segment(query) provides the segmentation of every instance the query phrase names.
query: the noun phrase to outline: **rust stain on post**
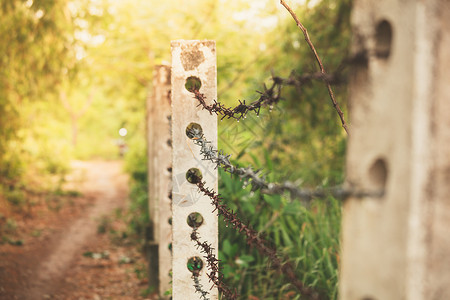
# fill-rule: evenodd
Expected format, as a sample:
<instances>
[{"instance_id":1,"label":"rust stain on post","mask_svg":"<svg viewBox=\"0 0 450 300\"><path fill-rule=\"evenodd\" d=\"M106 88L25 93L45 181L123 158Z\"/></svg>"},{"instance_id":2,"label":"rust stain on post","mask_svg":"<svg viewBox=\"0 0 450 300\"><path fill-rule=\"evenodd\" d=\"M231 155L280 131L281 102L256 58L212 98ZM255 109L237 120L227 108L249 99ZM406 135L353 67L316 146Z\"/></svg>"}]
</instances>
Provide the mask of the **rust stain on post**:
<instances>
[{"instance_id":1,"label":"rust stain on post","mask_svg":"<svg viewBox=\"0 0 450 300\"><path fill-rule=\"evenodd\" d=\"M198 48L198 46L195 46L195 47L191 49L187 49L181 53L181 61L183 65L183 67L185 71L189 71L193 70L199 66L205 59L203 52L201 52Z\"/></svg>"}]
</instances>

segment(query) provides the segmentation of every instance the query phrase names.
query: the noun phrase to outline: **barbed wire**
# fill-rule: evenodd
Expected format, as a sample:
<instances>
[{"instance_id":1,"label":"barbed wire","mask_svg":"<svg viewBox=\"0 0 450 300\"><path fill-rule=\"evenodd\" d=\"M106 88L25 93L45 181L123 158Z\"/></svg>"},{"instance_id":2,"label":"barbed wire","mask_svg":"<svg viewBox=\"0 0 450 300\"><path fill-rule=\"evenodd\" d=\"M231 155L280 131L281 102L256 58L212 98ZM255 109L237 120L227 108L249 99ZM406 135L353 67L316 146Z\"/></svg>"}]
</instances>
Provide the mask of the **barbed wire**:
<instances>
[{"instance_id":1,"label":"barbed wire","mask_svg":"<svg viewBox=\"0 0 450 300\"><path fill-rule=\"evenodd\" d=\"M198 88L194 87L190 90L194 95L194 98L198 100L200 106L211 113L222 116L221 119L227 118L228 119L232 118L238 120L245 118L249 112L253 112L258 116L259 116L261 108L268 106L270 110L273 109L273 106L282 100L281 92L283 86L287 85L294 86L298 88L315 80L326 82L328 84L335 84L343 82L344 80L340 73L341 69L339 67L339 73L333 74L328 74L324 72L317 72L298 75L293 71L288 78L272 75L271 79L272 83L269 88L265 83L263 86L263 91L257 91L260 95L258 99L247 105L245 100L239 100L239 105L232 107L228 107L224 105L216 100L213 100L213 104L210 105L206 104L206 96L200 92Z\"/></svg>"},{"instance_id":2,"label":"barbed wire","mask_svg":"<svg viewBox=\"0 0 450 300\"><path fill-rule=\"evenodd\" d=\"M209 300L211 299L206 296L210 293L203 289L203 285L200 282L199 277L199 273L194 271L192 277L192 278L194 282L195 291L199 293L200 293L200 298L204 300Z\"/></svg>"},{"instance_id":3,"label":"barbed wire","mask_svg":"<svg viewBox=\"0 0 450 300\"><path fill-rule=\"evenodd\" d=\"M217 150L210 146L211 142L206 139L200 129L193 127L188 130L188 136L193 140L196 145L200 146L200 153L203 157L203 159L211 162L225 171L233 175L237 175L242 180L244 180L244 188L250 184L252 191L260 190L261 193L268 194L282 194L287 191L290 195L291 199L299 199L308 204L313 198L324 198L331 196L341 200L350 197L362 198L366 197L379 198L384 195L384 190L380 190L368 191L350 188L344 188L339 186L331 188L307 189L298 188L294 183L287 181L280 183L275 183L267 182L261 170L254 170L250 167L245 168L234 166L230 161L231 155L225 153L221 150Z\"/></svg>"},{"instance_id":4,"label":"barbed wire","mask_svg":"<svg viewBox=\"0 0 450 300\"><path fill-rule=\"evenodd\" d=\"M235 212L226 205L220 195L216 193L212 190L206 187L204 182L197 175L193 175L192 180L197 186L200 192L209 197L214 207L213 213L216 212L218 216L223 216L225 222L246 237L247 244L255 248L263 255L269 258L269 260L273 268L277 270L286 277L293 286L304 296L312 300L318 300L325 299L318 292L309 287L306 287L302 281L297 278L294 267L290 261L283 262L278 256L276 248L268 246L268 241L262 237L253 229L248 225L241 221ZM204 252L210 253L210 245L204 241L204 243L196 242L202 247ZM214 258L211 264L218 268L217 263L219 261ZM222 280L218 280L219 285Z\"/></svg>"},{"instance_id":5,"label":"barbed wire","mask_svg":"<svg viewBox=\"0 0 450 300\"><path fill-rule=\"evenodd\" d=\"M199 102L198 106L202 106L202 108L208 111L217 115L222 115L221 119L228 118L226 119L232 118L238 120L245 118L248 113L254 111L258 117L259 116L261 107L266 106L272 107L281 100L281 84L274 82L268 89L265 84L263 92L257 91L260 95L259 99L247 105L245 100L239 100L239 104L235 107L227 107L221 103L216 100L213 100L214 103L211 105L206 104L206 97L197 89L190 90L193 92L194 96Z\"/></svg>"},{"instance_id":6,"label":"barbed wire","mask_svg":"<svg viewBox=\"0 0 450 300\"><path fill-rule=\"evenodd\" d=\"M225 298L232 300L236 300L238 296L237 291L232 291L223 281L224 275L220 272L219 261L216 257L213 251L215 249L209 243L205 242L201 242L197 230L197 228L194 224L193 229L191 234L191 238L196 244L197 249L201 249L200 251L205 254L204 257L206 259L209 271L207 275L212 283L215 285ZM205 291L203 291L201 285L195 283L196 292L198 291L204 296Z\"/></svg>"}]
</instances>

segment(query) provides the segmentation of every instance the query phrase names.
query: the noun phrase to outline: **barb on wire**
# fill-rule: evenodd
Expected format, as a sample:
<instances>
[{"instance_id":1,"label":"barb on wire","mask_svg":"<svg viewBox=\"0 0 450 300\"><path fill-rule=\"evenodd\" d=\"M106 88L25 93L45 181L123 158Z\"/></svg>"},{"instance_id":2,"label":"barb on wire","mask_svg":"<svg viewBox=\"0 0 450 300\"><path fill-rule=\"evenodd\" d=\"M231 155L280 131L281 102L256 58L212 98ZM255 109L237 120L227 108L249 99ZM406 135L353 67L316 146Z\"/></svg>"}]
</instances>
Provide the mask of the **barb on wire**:
<instances>
[{"instance_id":1,"label":"barb on wire","mask_svg":"<svg viewBox=\"0 0 450 300\"><path fill-rule=\"evenodd\" d=\"M307 30L304 26L300 21L295 13L284 0L280 0L280 2L286 9L291 15L302 32L307 43L311 49L318 64L322 74L326 74L323 64L310 38ZM338 114L341 121L342 126L348 135L349 134L348 127L346 122L344 118L344 115L340 107L335 98L333 91L329 82L325 81L326 83L329 95L334 107Z\"/></svg>"},{"instance_id":2,"label":"barb on wire","mask_svg":"<svg viewBox=\"0 0 450 300\"><path fill-rule=\"evenodd\" d=\"M293 286L304 296L309 299L316 300L322 299L322 296L316 291L309 287L306 287L302 281L297 278L294 266L288 261L284 262L278 257L276 248L268 246L268 241L263 238L253 229L248 225L242 222L234 211L227 207L220 195L210 189L205 187L205 182L202 181L201 178L195 175L194 181L200 192L209 197L214 207L213 212L216 212L219 216L223 216L225 222L246 237L247 243L251 246L256 248L263 255L269 258L270 261L273 268L277 270L286 277ZM197 242L197 244L203 248L205 253L210 253L210 244ZM217 263L217 259L212 259L211 265L215 265ZM194 230L192 239L198 239ZM215 275L218 274L218 267L216 274L214 268L211 273ZM222 280L218 280L219 284ZM220 278L216 276L215 278Z\"/></svg>"},{"instance_id":3,"label":"barb on wire","mask_svg":"<svg viewBox=\"0 0 450 300\"><path fill-rule=\"evenodd\" d=\"M260 170L254 170L250 167L245 168L234 166L230 161L231 155L225 154L222 150L218 151L211 146L211 142L206 139L200 129L192 127L189 132L189 135L193 140L195 144L201 147L200 152L204 160L210 161L227 172L233 175L237 175L242 180L244 180L244 186L251 185L251 191L259 190L265 194L281 194L288 191L292 199L300 199L306 203L310 202L313 198L324 198L330 195L338 199L345 199L349 197L363 198L368 197L378 198L384 196L384 190L368 191L352 189L348 189L341 187L337 187L325 189L303 189L299 188L293 183L288 181L281 183L268 183Z\"/></svg>"},{"instance_id":4,"label":"barb on wire","mask_svg":"<svg viewBox=\"0 0 450 300\"><path fill-rule=\"evenodd\" d=\"M209 243L205 242L201 242L197 230L197 228L194 224L193 230L191 234L191 238L196 244L197 248L200 248L202 253L205 253L204 258L206 259L209 271L207 275L212 283L217 287L220 293L227 299L236 300L238 296L237 291L232 291L223 281L223 275L220 271L219 263L219 259L217 259L213 251L214 249ZM201 293L202 297L206 297L205 293L209 293L203 290L201 285L197 282L195 282L195 287L197 291ZM197 275L197 280L198 282L198 273Z\"/></svg>"},{"instance_id":5,"label":"barb on wire","mask_svg":"<svg viewBox=\"0 0 450 300\"><path fill-rule=\"evenodd\" d=\"M203 289L203 285L200 283L199 278L199 273L194 271L192 277L192 278L194 282L195 291L199 293L200 293L200 298L204 300L208 300L210 299L206 296L210 293Z\"/></svg>"}]
</instances>

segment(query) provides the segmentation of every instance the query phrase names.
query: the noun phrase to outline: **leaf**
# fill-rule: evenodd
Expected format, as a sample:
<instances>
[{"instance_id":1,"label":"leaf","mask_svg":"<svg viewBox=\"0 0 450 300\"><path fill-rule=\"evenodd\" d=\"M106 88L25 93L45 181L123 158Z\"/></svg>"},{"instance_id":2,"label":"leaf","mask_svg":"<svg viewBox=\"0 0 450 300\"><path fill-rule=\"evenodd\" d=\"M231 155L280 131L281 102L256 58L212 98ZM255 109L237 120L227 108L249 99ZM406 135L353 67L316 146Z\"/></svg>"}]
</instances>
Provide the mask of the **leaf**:
<instances>
[{"instance_id":1,"label":"leaf","mask_svg":"<svg viewBox=\"0 0 450 300\"><path fill-rule=\"evenodd\" d=\"M299 207L297 203L295 202L291 202L286 205L283 210L283 214L292 215L298 214L299 212Z\"/></svg>"},{"instance_id":2,"label":"leaf","mask_svg":"<svg viewBox=\"0 0 450 300\"><path fill-rule=\"evenodd\" d=\"M270 195L264 194L263 197L266 202L274 209L276 210L280 209L280 208L282 204L282 200L280 195Z\"/></svg>"},{"instance_id":3,"label":"leaf","mask_svg":"<svg viewBox=\"0 0 450 300\"><path fill-rule=\"evenodd\" d=\"M261 167L261 163L259 159L257 158L255 154L251 153L248 153L250 157L251 157L253 161L255 166L259 168Z\"/></svg>"},{"instance_id":4,"label":"leaf","mask_svg":"<svg viewBox=\"0 0 450 300\"><path fill-rule=\"evenodd\" d=\"M242 261L249 262L253 262L255 260L253 256L249 255L241 255L240 258Z\"/></svg>"},{"instance_id":5,"label":"leaf","mask_svg":"<svg viewBox=\"0 0 450 300\"><path fill-rule=\"evenodd\" d=\"M230 174L226 174L222 169L219 170L220 178L220 179L225 186L226 190L231 192L234 191L233 180Z\"/></svg>"},{"instance_id":6,"label":"leaf","mask_svg":"<svg viewBox=\"0 0 450 300\"><path fill-rule=\"evenodd\" d=\"M237 264L244 267L248 267L250 262L252 262L254 261L254 257L249 255L241 255L235 260L236 264Z\"/></svg>"},{"instance_id":7,"label":"leaf","mask_svg":"<svg viewBox=\"0 0 450 300\"><path fill-rule=\"evenodd\" d=\"M234 270L233 266L228 265L230 264L225 264L222 269L222 274L226 277L233 276L234 272Z\"/></svg>"},{"instance_id":8,"label":"leaf","mask_svg":"<svg viewBox=\"0 0 450 300\"><path fill-rule=\"evenodd\" d=\"M232 256L231 251L232 253L232 248L231 244L227 238L223 243L222 246L222 251L226 256L230 257Z\"/></svg>"},{"instance_id":9,"label":"leaf","mask_svg":"<svg viewBox=\"0 0 450 300\"><path fill-rule=\"evenodd\" d=\"M266 150L268 149L264 149L264 154L266 165L267 170L271 172L274 170L273 167L273 162L270 156L268 151Z\"/></svg>"}]
</instances>

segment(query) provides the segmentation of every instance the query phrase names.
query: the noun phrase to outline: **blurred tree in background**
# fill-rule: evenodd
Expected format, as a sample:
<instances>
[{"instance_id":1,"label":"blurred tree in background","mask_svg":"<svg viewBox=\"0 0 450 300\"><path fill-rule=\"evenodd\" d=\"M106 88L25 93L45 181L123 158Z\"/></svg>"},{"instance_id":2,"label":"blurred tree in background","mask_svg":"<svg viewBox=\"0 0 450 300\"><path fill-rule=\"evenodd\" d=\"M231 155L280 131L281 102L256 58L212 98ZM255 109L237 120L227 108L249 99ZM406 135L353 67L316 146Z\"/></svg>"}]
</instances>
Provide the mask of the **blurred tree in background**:
<instances>
[{"instance_id":1,"label":"blurred tree in background","mask_svg":"<svg viewBox=\"0 0 450 300\"><path fill-rule=\"evenodd\" d=\"M0 168L2 178L15 179L21 176L24 171L24 164L28 156L41 155L36 147L26 148L24 144L27 138L31 138L29 129L33 127L37 135L42 135L45 140L45 134L36 123L43 108L37 103L52 102L57 88L62 82L62 78L73 75L75 68L75 58L73 48L73 25L67 13L64 1L42 1L35 3L31 2L6 0L1 2L0 9L1 24L0 29L0 50L2 54L0 61L0 112L1 116L0 123L1 136L0 143Z\"/></svg>"}]
</instances>

